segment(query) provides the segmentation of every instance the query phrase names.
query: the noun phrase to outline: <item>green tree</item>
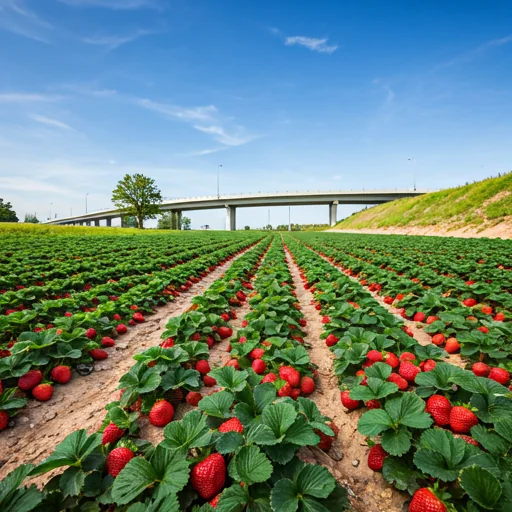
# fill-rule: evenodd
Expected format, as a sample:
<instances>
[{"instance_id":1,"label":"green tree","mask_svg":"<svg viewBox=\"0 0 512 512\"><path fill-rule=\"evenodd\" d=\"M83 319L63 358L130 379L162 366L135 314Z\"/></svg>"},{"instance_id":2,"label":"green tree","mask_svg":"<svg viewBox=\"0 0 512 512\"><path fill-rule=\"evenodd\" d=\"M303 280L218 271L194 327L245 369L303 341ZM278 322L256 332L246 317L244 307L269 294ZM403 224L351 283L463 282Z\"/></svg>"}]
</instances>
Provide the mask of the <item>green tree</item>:
<instances>
[{"instance_id":1,"label":"green tree","mask_svg":"<svg viewBox=\"0 0 512 512\"><path fill-rule=\"evenodd\" d=\"M186 217L182 217L181 223L183 231L184 230L190 230L191 228L191 220L190 218L185 216Z\"/></svg>"},{"instance_id":2,"label":"green tree","mask_svg":"<svg viewBox=\"0 0 512 512\"><path fill-rule=\"evenodd\" d=\"M168 212L170 213L165 213L161 214L161 216L158 220L157 228L160 229L172 229L172 213Z\"/></svg>"},{"instance_id":3,"label":"green tree","mask_svg":"<svg viewBox=\"0 0 512 512\"><path fill-rule=\"evenodd\" d=\"M246 230L250 230L250 226L247 225L243 228Z\"/></svg>"},{"instance_id":4,"label":"green tree","mask_svg":"<svg viewBox=\"0 0 512 512\"><path fill-rule=\"evenodd\" d=\"M27 223L32 223L36 224L40 222L39 221L37 218L36 214L27 214L26 213L24 222Z\"/></svg>"},{"instance_id":5,"label":"green tree","mask_svg":"<svg viewBox=\"0 0 512 512\"><path fill-rule=\"evenodd\" d=\"M160 211L160 204L162 200L161 192L156 185L153 179L137 173L133 175L126 174L123 179L119 181L112 193L112 202L121 210L124 215L133 216L136 218L139 229L143 229L144 220L155 218Z\"/></svg>"},{"instance_id":6,"label":"green tree","mask_svg":"<svg viewBox=\"0 0 512 512\"><path fill-rule=\"evenodd\" d=\"M11 202L4 202L2 198L0 198L0 222L18 222L19 220L15 212L12 208Z\"/></svg>"}]
</instances>

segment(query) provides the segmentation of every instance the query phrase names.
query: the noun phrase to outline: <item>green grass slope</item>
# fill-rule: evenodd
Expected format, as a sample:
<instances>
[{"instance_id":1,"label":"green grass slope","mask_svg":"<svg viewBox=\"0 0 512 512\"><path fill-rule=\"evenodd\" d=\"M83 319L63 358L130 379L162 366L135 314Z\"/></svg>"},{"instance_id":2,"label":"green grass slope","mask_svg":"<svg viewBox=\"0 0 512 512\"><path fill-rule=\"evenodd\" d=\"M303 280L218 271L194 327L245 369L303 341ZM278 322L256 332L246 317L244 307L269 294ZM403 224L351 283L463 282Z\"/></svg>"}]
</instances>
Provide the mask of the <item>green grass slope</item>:
<instances>
[{"instance_id":1,"label":"green grass slope","mask_svg":"<svg viewBox=\"0 0 512 512\"><path fill-rule=\"evenodd\" d=\"M402 199L376 206L356 213L337 224L335 229L352 229L407 228L418 227L441 226L448 230L463 229L473 229L479 231L493 227L503 222L507 224L512 221L512 171L500 177L492 178L464 186L427 194L418 197Z\"/></svg>"}]
</instances>

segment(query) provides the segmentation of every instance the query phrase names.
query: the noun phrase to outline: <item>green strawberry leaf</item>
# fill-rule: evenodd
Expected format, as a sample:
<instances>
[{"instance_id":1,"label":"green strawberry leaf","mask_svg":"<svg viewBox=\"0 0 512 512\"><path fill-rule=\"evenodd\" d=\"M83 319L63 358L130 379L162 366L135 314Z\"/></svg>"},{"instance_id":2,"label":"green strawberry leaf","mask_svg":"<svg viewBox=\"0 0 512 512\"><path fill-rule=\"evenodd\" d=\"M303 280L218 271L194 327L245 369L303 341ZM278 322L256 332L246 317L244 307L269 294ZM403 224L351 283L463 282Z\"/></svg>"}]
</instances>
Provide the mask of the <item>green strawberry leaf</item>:
<instances>
[{"instance_id":1,"label":"green strawberry leaf","mask_svg":"<svg viewBox=\"0 0 512 512\"><path fill-rule=\"evenodd\" d=\"M385 405L385 409L391 419L395 425L401 424L408 427L424 429L430 427L433 421L431 416L425 412L425 402L419 397L413 393L404 393L399 397L388 400Z\"/></svg>"},{"instance_id":2,"label":"green strawberry leaf","mask_svg":"<svg viewBox=\"0 0 512 512\"><path fill-rule=\"evenodd\" d=\"M70 467L64 471L60 478L59 485L64 497L73 496L77 496L80 494L85 481L86 475L80 468L76 467Z\"/></svg>"},{"instance_id":3,"label":"green strawberry leaf","mask_svg":"<svg viewBox=\"0 0 512 512\"><path fill-rule=\"evenodd\" d=\"M157 481L157 474L150 462L140 457L136 457L131 460L127 464L115 479L112 491L112 497L117 505L123 505L129 503L143 492L147 488L152 485Z\"/></svg>"},{"instance_id":4,"label":"green strawberry leaf","mask_svg":"<svg viewBox=\"0 0 512 512\"><path fill-rule=\"evenodd\" d=\"M417 375L415 381L419 386L432 387L437 389L448 390L452 389L453 383L452 378L462 372L462 370L454 365L442 362L437 362L436 366L433 370L426 372L422 372Z\"/></svg>"},{"instance_id":5,"label":"green strawberry leaf","mask_svg":"<svg viewBox=\"0 0 512 512\"><path fill-rule=\"evenodd\" d=\"M273 467L271 463L264 453L255 445L241 447L236 456L236 469L240 479L242 481L247 485L259 482L264 482L269 479L273 471Z\"/></svg>"},{"instance_id":6,"label":"green strawberry leaf","mask_svg":"<svg viewBox=\"0 0 512 512\"><path fill-rule=\"evenodd\" d=\"M237 432L227 432L221 435L217 440L215 446L217 451L222 454L227 454L233 452L244 443L244 439L242 435Z\"/></svg>"},{"instance_id":7,"label":"green strawberry leaf","mask_svg":"<svg viewBox=\"0 0 512 512\"><path fill-rule=\"evenodd\" d=\"M335 488L336 481L326 467L318 465L306 464L299 473L296 479L296 488L299 495L307 495L319 498L327 498Z\"/></svg>"},{"instance_id":8,"label":"green strawberry leaf","mask_svg":"<svg viewBox=\"0 0 512 512\"><path fill-rule=\"evenodd\" d=\"M423 477L423 476L420 472L412 470L401 458L390 457L386 457L382 469L382 475L387 482L393 485L398 489L402 491L408 491L412 496L420 487L417 481Z\"/></svg>"},{"instance_id":9,"label":"green strawberry leaf","mask_svg":"<svg viewBox=\"0 0 512 512\"><path fill-rule=\"evenodd\" d=\"M246 371L239 371L235 370L232 366L224 366L224 367L215 369L211 371L208 375L212 377L216 380L218 385L234 392L241 391L245 387L248 374Z\"/></svg>"},{"instance_id":10,"label":"green strawberry leaf","mask_svg":"<svg viewBox=\"0 0 512 512\"><path fill-rule=\"evenodd\" d=\"M378 362L365 369L365 373L367 377L379 379L385 381L388 379L392 372L391 366L385 363Z\"/></svg>"},{"instance_id":11,"label":"green strawberry leaf","mask_svg":"<svg viewBox=\"0 0 512 512\"><path fill-rule=\"evenodd\" d=\"M259 385L254 388L254 399L257 411L261 413L265 407L271 403L276 399L277 393L275 386L271 383L265 383Z\"/></svg>"},{"instance_id":12,"label":"green strawberry leaf","mask_svg":"<svg viewBox=\"0 0 512 512\"><path fill-rule=\"evenodd\" d=\"M225 488L222 492L216 508L216 512L237 512L244 509L242 508L247 504L248 498L247 491L238 484L235 484L228 488Z\"/></svg>"},{"instance_id":13,"label":"green strawberry leaf","mask_svg":"<svg viewBox=\"0 0 512 512\"><path fill-rule=\"evenodd\" d=\"M188 413L179 421L174 421L170 423L165 427L164 432L165 440L160 444L168 450L182 450L186 452L191 448L198 448L206 446L210 444L212 434L206 423L206 417L199 410L195 410Z\"/></svg>"},{"instance_id":14,"label":"green strawberry leaf","mask_svg":"<svg viewBox=\"0 0 512 512\"><path fill-rule=\"evenodd\" d=\"M295 483L288 479L281 479L274 486L271 493L271 502L272 510L283 512L297 512L299 503Z\"/></svg>"},{"instance_id":15,"label":"green strawberry leaf","mask_svg":"<svg viewBox=\"0 0 512 512\"><path fill-rule=\"evenodd\" d=\"M252 424L247 430L245 434L246 442L247 444L270 445L274 445L278 443L274 433L271 428L267 425L263 424Z\"/></svg>"},{"instance_id":16,"label":"green strawberry leaf","mask_svg":"<svg viewBox=\"0 0 512 512\"><path fill-rule=\"evenodd\" d=\"M483 446L483 448L492 454L497 456L504 455L511 449L511 443L499 435L493 430L485 428L484 426L479 424L471 428L471 434L474 439Z\"/></svg>"},{"instance_id":17,"label":"green strawberry leaf","mask_svg":"<svg viewBox=\"0 0 512 512\"><path fill-rule=\"evenodd\" d=\"M261 419L263 424L267 425L273 432L276 438L280 441L282 441L287 430L295 421L297 417L297 412L292 404L284 402L279 402L281 403L267 405L263 410Z\"/></svg>"},{"instance_id":18,"label":"green strawberry leaf","mask_svg":"<svg viewBox=\"0 0 512 512\"><path fill-rule=\"evenodd\" d=\"M392 427L393 423L389 415L385 410L379 409L373 409L364 413L360 418L358 424L358 429L361 434L367 436L373 436L377 435L391 427Z\"/></svg>"},{"instance_id":19,"label":"green strawberry leaf","mask_svg":"<svg viewBox=\"0 0 512 512\"><path fill-rule=\"evenodd\" d=\"M39 491L35 485L25 488L19 488L24 480L32 471L34 467L30 464L23 464L8 474L0 483L0 509L5 511L28 512L34 509L43 500L43 494Z\"/></svg>"},{"instance_id":20,"label":"green strawberry leaf","mask_svg":"<svg viewBox=\"0 0 512 512\"><path fill-rule=\"evenodd\" d=\"M202 384L200 380L200 375L198 371L190 369L186 369L181 366L170 370L163 374L161 382L161 386L165 392L170 389L176 389L183 387L190 390L191 389L195 390L200 388Z\"/></svg>"},{"instance_id":21,"label":"green strawberry leaf","mask_svg":"<svg viewBox=\"0 0 512 512\"><path fill-rule=\"evenodd\" d=\"M313 428L303 415L299 415L294 422L287 430L284 439L286 442L302 446L310 446L318 444L320 440L319 436L313 432Z\"/></svg>"},{"instance_id":22,"label":"green strawberry leaf","mask_svg":"<svg viewBox=\"0 0 512 512\"><path fill-rule=\"evenodd\" d=\"M230 409L234 401L234 395L227 391L221 391L205 397L198 403L198 407L208 415L221 418L228 418L231 416Z\"/></svg>"},{"instance_id":23,"label":"green strawberry leaf","mask_svg":"<svg viewBox=\"0 0 512 512\"><path fill-rule=\"evenodd\" d=\"M459 480L461 486L467 493L470 498L484 509L491 510L498 502L502 493L502 485L498 479L485 469L477 466L471 466L463 470L460 475Z\"/></svg>"}]
</instances>

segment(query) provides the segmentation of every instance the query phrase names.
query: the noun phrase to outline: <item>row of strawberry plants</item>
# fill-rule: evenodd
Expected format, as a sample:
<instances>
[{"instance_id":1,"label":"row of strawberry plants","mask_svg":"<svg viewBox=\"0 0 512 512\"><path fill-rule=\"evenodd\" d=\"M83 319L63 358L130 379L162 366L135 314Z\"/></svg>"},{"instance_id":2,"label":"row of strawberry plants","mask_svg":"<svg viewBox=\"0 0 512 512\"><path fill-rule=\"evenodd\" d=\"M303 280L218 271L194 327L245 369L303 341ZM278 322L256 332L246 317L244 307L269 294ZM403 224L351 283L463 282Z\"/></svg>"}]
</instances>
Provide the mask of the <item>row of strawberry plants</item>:
<instances>
[{"instance_id":1,"label":"row of strawberry plants","mask_svg":"<svg viewBox=\"0 0 512 512\"><path fill-rule=\"evenodd\" d=\"M348 256L336 249L324 244L321 254L342 267L347 274L358 278L362 285L369 285L369 289L382 296L385 302L400 309L402 316L420 323L426 323L423 330L431 336L434 344L445 347L451 354L460 350L463 357L500 366L503 371L509 372L512 368L512 348L507 341L512 335L512 324L503 312L497 312L487 304L478 304L476 300L467 294L457 299L435 288L424 287L385 269L381 269L373 265ZM475 283L469 283L466 287L471 288Z\"/></svg>"},{"instance_id":2,"label":"row of strawberry plants","mask_svg":"<svg viewBox=\"0 0 512 512\"><path fill-rule=\"evenodd\" d=\"M261 383L261 378L251 369L237 370L231 365L211 370L205 367L209 343L232 334L222 315L231 315L233 306L228 293L221 316L204 309L199 300L194 303L195 309L184 314L179 322L170 321L163 343L136 356L137 364L120 380L121 400L109 404L103 432L87 436L83 429L68 436L48 459L35 468L30 465L22 465L3 480L0 507L7 509L23 499L25 510L122 510L202 511L275 510L297 510L299 505L317 510L342 510L346 501L345 492L325 468L302 463L290 453L289 445L317 444L319 438L312 432L315 422L325 423L313 403L303 397L294 402L288 398L277 399L277 391L273 383ZM255 257L261 244L235 262L239 269L220 279L207 293L233 286L237 280L248 290L250 274L259 266ZM165 426L163 442L155 446L137 438L138 422L141 413L149 413L149 421L156 426ZM63 473L53 478L40 493L35 487L20 487L25 477L43 474L59 467L68 467ZM172 421L175 408L183 401L199 408L190 411L179 421ZM223 389L201 398L198 394L202 381L206 384L215 384ZM238 302L244 297L235 291ZM215 309L219 307L221 299L216 299ZM275 457L287 460L279 463Z\"/></svg>"},{"instance_id":3,"label":"row of strawberry plants","mask_svg":"<svg viewBox=\"0 0 512 512\"><path fill-rule=\"evenodd\" d=\"M176 280L168 279L170 277L187 277L176 273L176 268L180 269L180 265L173 264L164 270L158 266L146 265L147 256L141 255L134 260L123 261L120 265L111 267L94 280L90 276L79 275L69 279L58 280L47 285L29 287L18 291L0 294L0 307L5 310L5 315L0 317L0 341L9 341L23 329L52 322L54 316L66 312L93 311L100 305L116 301L124 294L135 294L139 291L144 291L144 287L154 286L160 282L168 281L169 292L179 293ZM204 247L199 251L190 252L182 257L181 262L189 262L210 254L212 250L224 250L230 255L232 247L242 243L238 240L227 242L223 241L210 247ZM259 237L253 235L245 240L249 243ZM133 275L133 268L139 269L137 275ZM92 282L100 283L93 286ZM192 275L192 280L197 279Z\"/></svg>"},{"instance_id":4,"label":"row of strawberry plants","mask_svg":"<svg viewBox=\"0 0 512 512\"><path fill-rule=\"evenodd\" d=\"M509 455L512 444L512 402L508 388L496 381L438 360L444 351L434 345L423 347L414 344L413 349L401 340L392 341L393 328L377 313L380 307L370 295L355 282L334 269L331 265L300 243L290 238L288 243L304 273L306 287L312 288L321 311L327 315L323 337L335 356L335 366L342 386L349 388L341 394L342 402L350 412L364 405L369 409L361 415L358 424L359 432L370 439L369 468L382 472L384 478L400 490L408 491L413 496L409 510L413 512L454 510L468 512L485 509L505 512L512 507L512 465ZM370 317L361 328L360 337L365 343L355 342L349 333L354 327L354 310Z\"/></svg>"},{"instance_id":5,"label":"row of strawberry plants","mask_svg":"<svg viewBox=\"0 0 512 512\"><path fill-rule=\"evenodd\" d=\"M9 422L26 403L30 396L42 401L46 401L52 398L54 384L66 384L72 377L72 368L76 368L78 373L88 375L94 370L93 361L106 359L109 355L105 349L115 345L114 336L126 333L128 329L126 325L144 322L144 312L151 312L154 306L164 304L174 296L164 294L170 282L181 283L188 288L187 277L194 274L202 277L247 248L247 242L240 242L229 250L225 249L214 251L208 255L182 265L170 272L165 280L154 280L149 287L133 287L133 292L99 305L94 312L74 313L67 312L62 316L55 318L49 328L36 327L33 331L20 333L17 338L4 346L0 360L0 431L6 428Z\"/></svg>"}]
</instances>

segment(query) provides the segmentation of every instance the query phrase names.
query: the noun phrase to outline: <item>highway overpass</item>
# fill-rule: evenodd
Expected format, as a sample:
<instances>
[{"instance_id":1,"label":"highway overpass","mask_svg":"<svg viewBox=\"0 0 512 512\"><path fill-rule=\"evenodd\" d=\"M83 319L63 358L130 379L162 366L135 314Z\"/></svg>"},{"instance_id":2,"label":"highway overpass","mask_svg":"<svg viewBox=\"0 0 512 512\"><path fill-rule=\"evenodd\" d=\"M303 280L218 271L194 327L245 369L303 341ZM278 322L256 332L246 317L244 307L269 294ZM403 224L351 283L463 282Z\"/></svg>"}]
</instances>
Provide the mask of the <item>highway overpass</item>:
<instances>
[{"instance_id":1,"label":"highway overpass","mask_svg":"<svg viewBox=\"0 0 512 512\"><path fill-rule=\"evenodd\" d=\"M428 190L363 190L356 191L318 191L242 194L213 196L164 200L161 204L162 211L169 211L173 213L173 227L180 229L182 212L187 211L226 208L226 230L236 230L236 209L246 207L296 206L307 205L328 205L330 226L334 226L337 221L337 205L342 204L379 204L402 198L417 196L432 191ZM122 212L117 209L107 209L79 215L48 220L45 224L62 225L101 225L112 226L112 219L122 217Z\"/></svg>"}]
</instances>

